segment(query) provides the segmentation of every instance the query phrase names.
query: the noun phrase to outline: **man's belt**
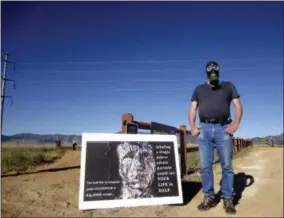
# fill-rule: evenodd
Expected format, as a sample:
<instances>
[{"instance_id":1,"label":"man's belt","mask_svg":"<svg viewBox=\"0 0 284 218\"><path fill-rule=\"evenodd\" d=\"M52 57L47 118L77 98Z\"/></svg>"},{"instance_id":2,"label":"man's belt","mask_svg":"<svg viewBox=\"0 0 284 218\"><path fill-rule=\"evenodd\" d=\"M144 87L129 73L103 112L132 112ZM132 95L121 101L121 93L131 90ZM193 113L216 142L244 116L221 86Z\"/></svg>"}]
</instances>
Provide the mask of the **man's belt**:
<instances>
[{"instance_id":1,"label":"man's belt","mask_svg":"<svg viewBox=\"0 0 284 218\"><path fill-rule=\"evenodd\" d=\"M232 121L232 120L228 118L229 119L201 119L200 122L210 124L217 124L221 123L219 124L224 125L231 123Z\"/></svg>"}]
</instances>

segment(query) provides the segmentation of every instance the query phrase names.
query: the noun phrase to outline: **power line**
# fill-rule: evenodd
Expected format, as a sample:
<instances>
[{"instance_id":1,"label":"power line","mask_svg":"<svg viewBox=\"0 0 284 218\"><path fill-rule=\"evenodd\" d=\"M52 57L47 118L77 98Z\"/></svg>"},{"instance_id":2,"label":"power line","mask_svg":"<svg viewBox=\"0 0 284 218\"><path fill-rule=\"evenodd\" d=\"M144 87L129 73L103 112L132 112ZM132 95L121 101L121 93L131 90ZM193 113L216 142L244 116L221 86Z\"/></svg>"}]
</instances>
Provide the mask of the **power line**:
<instances>
[{"instance_id":1,"label":"power line","mask_svg":"<svg viewBox=\"0 0 284 218\"><path fill-rule=\"evenodd\" d=\"M145 72L143 73L152 72L161 72L161 73L173 71L176 72L200 72L203 70L199 68L177 68L175 69L115 69L95 70L88 70L84 69L76 70L66 70L46 69L22 69L22 71L27 72L32 72L49 73L55 74L60 73L109 73L125 73L130 72L128 73L139 72ZM250 71L258 69L264 69L270 68L281 69L284 67L283 66L279 64L280 65L273 65L257 66L251 67L231 68L222 68L219 70L223 72L226 71L241 71L243 72Z\"/></svg>"},{"instance_id":2,"label":"power line","mask_svg":"<svg viewBox=\"0 0 284 218\"><path fill-rule=\"evenodd\" d=\"M158 105L153 104L145 105L130 105L132 104L126 105L81 105L77 104L79 105L69 105L55 106L51 106L55 109L59 109L60 108L64 109L77 108L79 109L83 107L82 106L86 108L89 107L93 107L98 109L99 108L103 109L104 108L134 108L132 107L136 108L147 107L145 108L152 107L165 107L165 104L161 105L162 104ZM43 106L40 107L36 106L29 106L27 107L21 107L21 110L25 110L25 109L29 110L33 108L34 108L38 111L43 109L44 110L50 110L50 108L46 108Z\"/></svg>"},{"instance_id":3,"label":"power line","mask_svg":"<svg viewBox=\"0 0 284 218\"><path fill-rule=\"evenodd\" d=\"M124 61L69 61L49 62L18 62L18 64L23 64L21 65L29 64L33 65L40 64L122 64L141 63L145 64L148 63L183 63L202 62L207 62L210 60L206 59L191 59L183 60L179 59L181 60L136 60L132 61L128 60ZM273 60L278 59L282 60L282 58L280 57L253 57L249 58L216 58L216 61L224 61L237 60L235 61L242 60L246 61L257 60L264 60L271 59Z\"/></svg>"},{"instance_id":4,"label":"power line","mask_svg":"<svg viewBox=\"0 0 284 218\"><path fill-rule=\"evenodd\" d=\"M117 81L113 80L112 81L108 80L22 80L22 81L30 83L121 83L121 81ZM189 82L196 81L199 79L183 80L178 80L174 79L162 80L155 79L151 80L150 79L148 80L127 80L127 82L134 83L156 83L161 84L159 83L164 83L171 82L169 83L176 82L174 83Z\"/></svg>"},{"instance_id":5,"label":"power line","mask_svg":"<svg viewBox=\"0 0 284 218\"><path fill-rule=\"evenodd\" d=\"M27 80L23 79L20 81L30 83L103 83L101 84L110 83L121 83L121 81L117 80ZM151 83L151 84L155 83L159 84L164 83L173 83L171 82L180 83L187 83L196 82L200 81L200 78L182 79L176 80L178 79L159 79L155 78L156 79L144 79L138 80L140 79L134 80L124 80L127 81L127 82L132 84L137 83ZM248 80L252 79L255 80L255 77L251 76L246 76L245 79ZM236 79L234 78L236 77L231 77L232 80Z\"/></svg>"}]
</instances>

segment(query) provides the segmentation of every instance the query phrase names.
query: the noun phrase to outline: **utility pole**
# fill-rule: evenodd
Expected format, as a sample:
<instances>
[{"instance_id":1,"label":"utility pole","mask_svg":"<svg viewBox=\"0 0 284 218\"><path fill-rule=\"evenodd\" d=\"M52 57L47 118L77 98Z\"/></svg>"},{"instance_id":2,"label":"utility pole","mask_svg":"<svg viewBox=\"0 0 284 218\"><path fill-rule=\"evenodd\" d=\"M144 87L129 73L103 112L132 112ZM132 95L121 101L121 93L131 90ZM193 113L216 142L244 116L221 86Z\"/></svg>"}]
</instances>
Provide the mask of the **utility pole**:
<instances>
[{"instance_id":1,"label":"utility pole","mask_svg":"<svg viewBox=\"0 0 284 218\"><path fill-rule=\"evenodd\" d=\"M8 59L8 53L5 52L4 59L4 63L3 76L1 72L1 111L1 143L2 141L2 137L3 123L3 119L5 98L12 98L12 103L13 101L13 97L11 96L7 96L5 95L6 81L10 81L14 82L14 90L15 88L15 80L7 79L7 66L9 62ZM12 62L11 62L11 63L15 64Z\"/></svg>"},{"instance_id":2,"label":"utility pole","mask_svg":"<svg viewBox=\"0 0 284 218\"><path fill-rule=\"evenodd\" d=\"M5 91L6 81L7 73L7 69L8 55L9 54L5 53L4 59L4 63L3 76L1 73L1 138L2 140L3 118L4 107Z\"/></svg>"}]
</instances>

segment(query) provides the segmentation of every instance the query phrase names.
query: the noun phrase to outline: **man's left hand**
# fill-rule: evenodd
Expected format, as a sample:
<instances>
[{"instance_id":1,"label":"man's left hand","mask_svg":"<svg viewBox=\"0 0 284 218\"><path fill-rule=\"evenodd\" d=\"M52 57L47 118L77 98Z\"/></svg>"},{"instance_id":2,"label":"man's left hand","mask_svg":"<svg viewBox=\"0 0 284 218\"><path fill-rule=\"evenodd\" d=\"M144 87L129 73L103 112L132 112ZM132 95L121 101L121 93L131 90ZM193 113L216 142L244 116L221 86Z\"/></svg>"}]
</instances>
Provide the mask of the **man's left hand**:
<instances>
[{"instance_id":1,"label":"man's left hand","mask_svg":"<svg viewBox=\"0 0 284 218\"><path fill-rule=\"evenodd\" d=\"M225 131L227 134L232 135L236 132L239 126L239 124L235 123L234 123L230 125L225 129Z\"/></svg>"}]
</instances>

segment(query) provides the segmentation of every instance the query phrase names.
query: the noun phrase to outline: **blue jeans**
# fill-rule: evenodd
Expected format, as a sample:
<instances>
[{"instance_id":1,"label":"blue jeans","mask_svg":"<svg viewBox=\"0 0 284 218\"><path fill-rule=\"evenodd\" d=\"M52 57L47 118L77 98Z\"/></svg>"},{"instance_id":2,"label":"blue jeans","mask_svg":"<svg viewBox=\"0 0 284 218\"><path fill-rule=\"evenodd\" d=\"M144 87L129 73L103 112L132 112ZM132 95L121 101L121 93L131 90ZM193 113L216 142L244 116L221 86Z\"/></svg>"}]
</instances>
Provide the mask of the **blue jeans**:
<instances>
[{"instance_id":1,"label":"blue jeans","mask_svg":"<svg viewBox=\"0 0 284 218\"><path fill-rule=\"evenodd\" d=\"M221 126L220 124L209 124L201 123L200 128L200 133L198 137L199 150L200 158L200 170L202 183L202 187L204 195L211 197L213 199L215 198L214 187L214 180L212 168L214 155L214 145L215 143L218 156L222 169L222 181L221 186L222 198L226 198L233 199L234 194L233 190L234 180L234 174L232 166L233 146L232 141L232 137L224 131L228 125Z\"/></svg>"}]
</instances>

